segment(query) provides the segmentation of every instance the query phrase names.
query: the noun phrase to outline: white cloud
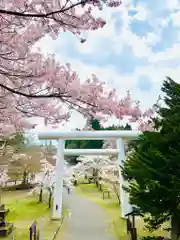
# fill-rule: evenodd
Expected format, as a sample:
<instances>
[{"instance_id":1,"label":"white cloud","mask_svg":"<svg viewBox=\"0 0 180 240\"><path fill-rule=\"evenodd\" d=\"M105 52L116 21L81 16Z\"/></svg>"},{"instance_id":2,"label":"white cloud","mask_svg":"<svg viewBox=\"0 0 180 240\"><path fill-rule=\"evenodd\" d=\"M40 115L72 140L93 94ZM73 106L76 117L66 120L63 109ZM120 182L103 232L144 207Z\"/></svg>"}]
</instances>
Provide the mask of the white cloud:
<instances>
[{"instance_id":1,"label":"white cloud","mask_svg":"<svg viewBox=\"0 0 180 240\"><path fill-rule=\"evenodd\" d=\"M180 27L180 11L178 11L176 12L172 14L171 13L171 18L172 22L174 25L175 26Z\"/></svg>"},{"instance_id":2,"label":"white cloud","mask_svg":"<svg viewBox=\"0 0 180 240\"><path fill-rule=\"evenodd\" d=\"M146 37L142 37L144 43L149 46L150 44L150 46L157 43L161 41L161 37L159 35L152 32L148 32Z\"/></svg>"},{"instance_id":3,"label":"white cloud","mask_svg":"<svg viewBox=\"0 0 180 240\"><path fill-rule=\"evenodd\" d=\"M162 52L154 53L149 57L149 62L154 63L166 62L172 60L176 59L178 60L180 56L180 44L178 43L173 43L175 44L171 47L173 48L167 48L167 50Z\"/></svg>"},{"instance_id":4,"label":"white cloud","mask_svg":"<svg viewBox=\"0 0 180 240\"><path fill-rule=\"evenodd\" d=\"M148 19L148 11L146 7L144 6L146 5L138 4L136 8L133 9L137 11L137 12L131 19L139 20L140 21L144 21Z\"/></svg>"},{"instance_id":5,"label":"white cloud","mask_svg":"<svg viewBox=\"0 0 180 240\"><path fill-rule=\"evenodd\" d=\"M180 4L178 0L166 0L165 3L166 7L171 11L175 10L180 9Z\"/></svg>"},{"instance_id":6,"label":"white cloud","mask_svg":"<svg viewBox=\"0 0 180 240\"><path fill-rule=\"evenodd\" d=\"M114 22L116 21L112 18L110 18L109 21L107 21L106 27L100 29L96 31L91 32L88 34L86 34L87 41L86 42L82 44L80 41L76 41L75 44L76 49L80 50L79 51L79 52L88 54L96 52L97 54L101 49L101 53L105 52L105 49L102 49L103 46L99 44L101 44L98 40L102 39L103 38L109 38L110 35L114 41L115 40L116 40L115 26ZM116 50L114 47L114 51Z\"/></svg>"},{"instance_id":7,"label":"white cloud","mask_svg":"<svg viewBox=\"0 0 180 240\"><path fill-rule=\"evenodd\" d=\"M161 39L159 33L154 32L150 32L145 36L141 37L136 35L136 33L133 33L130 27L130 23L135 20L143 21L147 20L150 24L150 14L148 9L147 9L145 4L138 4L135 9L134 6L132 9L137 11L137 14L136 14L132 17L129 16L126 8L123 9L121 13L122 21L123 23L121 32L118 37L118 41L122 43L120 44L125 44L131 46L134 54L137 58L145 57L149 57L150 56L152 52L150 46L151 45L156 43L160 41ZM118 45L116 45L116 48L118 48Z\"/></svg>"}]
</instances>

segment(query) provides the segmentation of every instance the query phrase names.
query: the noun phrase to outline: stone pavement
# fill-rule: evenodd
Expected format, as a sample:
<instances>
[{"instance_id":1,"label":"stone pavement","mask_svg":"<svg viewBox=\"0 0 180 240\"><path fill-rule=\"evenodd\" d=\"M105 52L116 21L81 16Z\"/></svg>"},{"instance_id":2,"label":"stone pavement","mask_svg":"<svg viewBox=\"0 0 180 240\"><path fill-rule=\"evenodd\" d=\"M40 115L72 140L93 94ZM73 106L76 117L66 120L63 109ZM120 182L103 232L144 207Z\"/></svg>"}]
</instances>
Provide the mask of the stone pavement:
<instances>
[{"instance_id":1,"label":"stone pavement","mask_svg":"<svg viewBox=\"0 0 180 240\"><path fill-rule=\"evenodd\" d=\"M100 206L98 206L94 203L83 197L79 196L74 192L68 195L66 189L64 189L63 198L64 203L67 208L68 208L70 212L69 216L66 221L66 227L65 232L61 240L116 240L116 236L111 236L108 232L108 225L107 220L109 216L107 214Z\"/></svg>"}]
</instances>

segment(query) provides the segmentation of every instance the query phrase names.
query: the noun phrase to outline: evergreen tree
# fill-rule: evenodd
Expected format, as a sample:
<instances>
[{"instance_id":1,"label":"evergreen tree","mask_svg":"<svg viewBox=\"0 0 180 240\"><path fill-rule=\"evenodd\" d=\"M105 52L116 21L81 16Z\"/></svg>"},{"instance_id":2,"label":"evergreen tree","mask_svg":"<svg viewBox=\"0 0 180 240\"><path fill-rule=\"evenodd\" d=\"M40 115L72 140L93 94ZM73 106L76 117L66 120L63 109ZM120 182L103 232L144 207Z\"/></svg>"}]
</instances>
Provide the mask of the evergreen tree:
<instances>
[{"instance_id":1,"label":"evergreen tree","mask_svg":"<svg viewBox=\"0 0 180 240\"><path fill-rule=\"evenodd\" d=\"M73 148L78 149L98 149L102 148L104 140L85 140L87 141L81 140L67 140L66 143L65 147L73 149ZM102 130L102 128L99 121L95 119L92 119L90 122L92 129L98 131L98 130ZM78 156L67 157L67 162L73 165L76 164L77 164L77 160Z\"/></svg>"},{"instance_id":2,"label":"evergreen tree","mask_svg":"<svg viewBox=\"0 0 180 240\"><path fill-rule=\"evenodd\" d=\"M180 239L180 139L179 141L180 133L180 84L176 83L168 77L163 83L162 90L165 94L164 102L165 102L164 106L157 109L158 117L153 119L152 120L155 126L156 132L145 132L135 141L131 144L133 151L124 164L123 175L125 179L129 181L129 186L127 190L130 195L130 203L139 207L140 211L145 214L148 227L152 230L159 228L164 222L171 221L171 240Z\"/></svg>"}]
</instances>

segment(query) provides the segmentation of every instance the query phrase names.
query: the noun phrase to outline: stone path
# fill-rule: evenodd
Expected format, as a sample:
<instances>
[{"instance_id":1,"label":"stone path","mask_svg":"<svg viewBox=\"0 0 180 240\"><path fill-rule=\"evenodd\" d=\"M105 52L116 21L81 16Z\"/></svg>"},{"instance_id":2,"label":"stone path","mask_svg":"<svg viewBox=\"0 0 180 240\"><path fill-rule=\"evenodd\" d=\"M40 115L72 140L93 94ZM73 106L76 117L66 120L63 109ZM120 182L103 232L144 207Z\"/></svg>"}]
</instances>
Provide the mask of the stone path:
<instances>
[{"instance_id":1,"label":"stone path","mask_svg":"<svg viewBox=\"0 0 180 240\"><path fill-rule=\"evenodd\" d=\"M65 207L69 207L68 208L70 212L69 216L66 221L66 230L64 235L61 240L116 240L116 237L112 236L108 233L108 223L106 222L108 217L109 217L105 211L100 207L93 203L87 199L80 196L77 196L74 192L68 195L66 189L64 189L64 195L63 193Z\"/></svg>"}]
</instances>

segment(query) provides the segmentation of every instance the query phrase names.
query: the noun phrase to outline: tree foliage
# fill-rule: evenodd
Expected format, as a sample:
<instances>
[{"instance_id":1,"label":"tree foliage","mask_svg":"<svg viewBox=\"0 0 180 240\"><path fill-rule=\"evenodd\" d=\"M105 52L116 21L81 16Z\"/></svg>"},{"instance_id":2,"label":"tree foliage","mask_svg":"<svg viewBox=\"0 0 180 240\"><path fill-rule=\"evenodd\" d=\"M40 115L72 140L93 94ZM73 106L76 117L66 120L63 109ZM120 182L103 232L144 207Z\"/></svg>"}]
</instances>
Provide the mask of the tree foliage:
<instances>
[{"instance_id":1,"label":"tree foliage","mask_svg":"<svg viewBox=\"0 0 180 240\"><path fill-rule=\"evenodd\" d=\"M48 124L57 125L69 119L73 110L80 112L85 117L89 116L97 118L97 115L114 116L119 119L128 116L131 120L136 121L144 117L144 116L137 101L132 100L130 93L120 98L114 89L108 89L102 81L93 73L82 82L78 74L69 63L65 64L57 60L55 55L51 54L43 55L41 40L45 37L56 39L61 36L61 32L69 32L78 37L82 43L85 41L84 35L88 32L102 28L105 24L105 20L93 14L93 10L102 10L104 6L109 7L119 7L122 1L116 0L98 0L94 1L80 0L75 1L63 0L33 0L29 1L25 0L18 1L10 0L1 0L0 5L1 33L0 58L0 75L1 79L0 86L0 136L2 137L11 135L26 129L34 128L36 126L27 121L27 117L40 117L44 118Z\"/></svg>"},{"instance_id":2,"label":"tree foliage","mask_svg":"<svg viewBox=\"0 0 180 240\"><path fill-rule=\"evenodd\" d=\"M19 150L18 154L14 154L10 160L9 158L7 171L8 177L12 180L22 180L22 183L25 184L29 184L35 178L35 174L39 173L41 171L42 167L42 161L41 163L42 157L43 157L41 148L38 146L24 146Z\"/></svg>"},{"instance_id":3,"label":"tree foliage","mask_svg":"<svg viewBox=\"0 0 180 240\"><path fill-rule=\"evenodd\" d=\"M132 152L125 163L123 171L124 178L129 181L129 185L128 189L130 196L130 202L138 206L141 212L150 214L146 219L147 222L150 229L156 229L163 223L171 219L172 233L172 239L176 239L180 237L180 161L179 163L180 155L180 143L179 139L180 133L180 85L168 77L163 83L162 90L165 94L164 101L165 104L157 107L158 117L152 119L156 132L144 132L132 145Z\"/></svg>"},{"instance_id":4,"label":"tree foliage","mask_svg":"<svg viewBox=\"0 0 180 240\"><path fill-rule=\"evenodd\" d=\"M24 145L24 141L25 139L23 134L21 133L17 133L17 134L11 137L7 138L0 139L0 167L4 168L4 165L7 165L9 160L12 156L14 153L18 153L20 150Z\"/></svg>"}]
</instances>

